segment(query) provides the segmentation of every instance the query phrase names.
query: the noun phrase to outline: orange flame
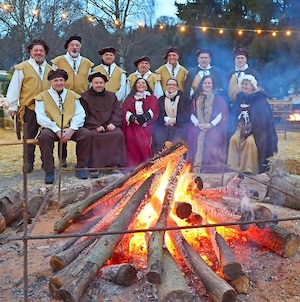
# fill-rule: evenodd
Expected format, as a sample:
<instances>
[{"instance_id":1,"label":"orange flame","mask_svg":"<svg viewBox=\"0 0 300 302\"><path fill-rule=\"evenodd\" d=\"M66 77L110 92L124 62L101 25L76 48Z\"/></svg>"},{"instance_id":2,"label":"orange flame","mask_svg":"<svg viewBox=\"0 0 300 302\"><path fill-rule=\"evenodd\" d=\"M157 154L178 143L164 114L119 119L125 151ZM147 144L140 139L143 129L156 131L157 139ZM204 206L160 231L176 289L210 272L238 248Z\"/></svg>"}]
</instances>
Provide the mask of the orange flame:
<instances>
[{"instance_id":1,"label":"orange flame","mask_svg":"<svg viewBox=\"0 0 300 302\"><path fill-rule=\"evenodd\" d=\"M290 114L287 119L289 121L300 121L300 113L292 113L294 114Z\"/></svg>"}]
</instances>

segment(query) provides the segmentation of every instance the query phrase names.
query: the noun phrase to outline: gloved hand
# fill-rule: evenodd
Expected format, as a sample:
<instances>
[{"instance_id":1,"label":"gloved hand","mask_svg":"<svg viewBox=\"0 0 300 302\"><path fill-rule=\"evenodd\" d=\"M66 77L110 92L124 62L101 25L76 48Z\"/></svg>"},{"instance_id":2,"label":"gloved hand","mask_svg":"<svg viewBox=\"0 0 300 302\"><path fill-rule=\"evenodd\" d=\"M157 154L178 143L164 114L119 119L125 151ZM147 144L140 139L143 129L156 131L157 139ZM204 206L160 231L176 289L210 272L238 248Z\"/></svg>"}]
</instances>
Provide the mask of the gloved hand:
<instances>
[{"instance_id":1,"label":"gloved hand","mask_svg":"<svg viewBox=\"0 0 300 302\"><path fill-rule=\"evenodd\" d=\"M137 118L136 116L132 114L129 118L129 124L136 123L134 122L138 119Z\"/></svg>"},{"instance_id":2,"label":"gloved hand","mask_svg":"<svg viewBox=\"0 0 300 302\"><path fill-rule=\"evenodd\" d=\"M140 115L135 116L137 117L137 120L141 127L146 121L146 120L144 116L144 114Z\"/></svg>"}]
</instances>

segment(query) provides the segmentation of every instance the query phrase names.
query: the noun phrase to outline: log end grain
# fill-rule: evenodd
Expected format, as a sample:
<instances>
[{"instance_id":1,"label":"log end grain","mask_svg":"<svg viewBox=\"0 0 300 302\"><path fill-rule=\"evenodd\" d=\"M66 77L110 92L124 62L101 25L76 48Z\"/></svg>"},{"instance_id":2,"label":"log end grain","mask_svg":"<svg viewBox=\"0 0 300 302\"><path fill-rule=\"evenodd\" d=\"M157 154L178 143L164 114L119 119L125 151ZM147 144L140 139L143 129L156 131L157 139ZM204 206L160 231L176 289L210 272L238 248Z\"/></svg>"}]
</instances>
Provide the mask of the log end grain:
<instances>
[{"instance_id":1,"label":"log end grain","mask_svg":"<svg viewBox=\"0 0 300 302\"><path fill-rule=\"evenodd\" d=\"M242 274L238 279L230 281L230 283L235 289L239 294L248 294L250 285L250 281L249 277L245 274Z\"/></svg>"},{"instance_id":2,"label":"log end grain","mask_svg":"<svg viewBox=\"0 0 300 302\"><path fill-rule=\"evenodd\" d=\"M149 270L146 275L146 278L149 283L154 284L160 284L161 282L161 276L163 268L163 265L161 261L157 261L151 265Z\"/></svg>"},{"instance_id":3,"label":"log end grain","mask_svg":"<svg viewBox=\"0 0 300 302\"><path fill-rule=\"evenodd\" d=\"M232 280L238 279L242 274L242 268L240 263L236 262L232 263L230 263L223 267L222 272L227 279Z\"/></svg>"},{"instance_id":4,"label":"log end grain","mask_svg":"<svg viewBox=\"0 0 300 302\"><path fill-rule=\"evenodd\" d=\"M297 251L299 247L300 241L300 237L293 233L291 233L286 237L285 242L282 253L283 258L284 257L292 257Z\"/></svg>"},{"instance_id":5,"label":"log end grain","mask_svg":"<svg viewBox=\"0 0 300 302\"><path fill-rule=\"evenodd\" d=\"M65 267L64 263L63 262L59 257L55 256L51 257L50 261L50 265L52 269L56 271L61 270Z\"/></svg>"},{"instance_id":6,"label":"log end grain","mask_svg":"<svg viewBox=\"0 0 300 302\"><path fill-rule=\"evenodd\" d=\"M131 265L123 265L118 271L116 275L113 279L112 282L118 285L128 286L134 283L137 279L137 272L135 268Z\"/></svg>"}]
</instances>

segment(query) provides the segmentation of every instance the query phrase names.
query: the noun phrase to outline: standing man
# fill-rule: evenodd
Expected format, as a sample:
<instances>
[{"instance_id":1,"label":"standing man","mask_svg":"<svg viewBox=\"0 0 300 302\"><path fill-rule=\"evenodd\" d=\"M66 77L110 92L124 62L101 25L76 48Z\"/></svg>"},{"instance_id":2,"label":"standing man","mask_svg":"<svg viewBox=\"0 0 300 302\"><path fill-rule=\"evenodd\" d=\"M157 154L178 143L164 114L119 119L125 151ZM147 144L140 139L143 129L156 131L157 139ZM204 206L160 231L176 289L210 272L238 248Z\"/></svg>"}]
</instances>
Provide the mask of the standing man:
<instances>
[{"instance_id":1,"label":"standing man","mask_svg":"<svg viewBox=\"0 0 300 302\"><path fill-rule=\"evenodd\" d=\"M188 72L184 67L180 65L178 61L179 59L179 52L178 48L174 47L169 47L164 57L167 61L167 63L161 66L155 71L157 74L161 83L162 88L164 93L166 91L167 87L166 82L171 78L176 79L178 83L178 89L182 91L184 90L184 85Z\"/></svg>"},{"instance_id":2,"label":"standing man","mask_svg":"<svg viewBox=\"0 0 300 302\"><path fill-rule=\"evenodd\" d=\"M81 49L81 37L76 35L69 37L64 46L67 51L65 55L59 56L51 60L52 64L52 69L62 69L66 71L68 75L68 80L64 83L66 88L80 94L87 90L89 85L88 78L94 63L88 59L80 55ZM64 144L62 150L62 167L67 167L67 161L66 163L67 153L66 144ZM60 148L58 148L59 153Z\"/></svg>"},{"instance_id":3,"label":"standing man","mask_svg":"<svg viewBox=\"0 0 300 302\"><path fill-rule=\"evenodd\" d=\"M9 115L13 118L15 117L18 111L18 118L27 124L27 135L29 139L34 139L37 135L39 126L36 119L34 99L35 95L49 88L50 85L47 79L47 75L51 69L50 65L47 64L45 58L49 51L49 48L45 41L36 38L27 48L30 55L29 59L21 63L14 66L15 71L14 72L7 91L7 101L9 105ZM28 173L32 172L34 166L35 154L35 144L29 144L27 148L27 167L24 167ZM18 101L19 103L19 112L18 109Z\"/></svg>"},{"instance_id":4,"label":"standing man","mask_svg":"<svg viewBox=\"0 0 300 302\"><path fill-rule=\"evenodd\" d=\"M214 83L214 88L218 91L223 91L222 75L219 69L211 65L212 56L212 52L208 49L196 50L196 54L198 65L190 70L187 77L185 84L185 93L191 97L195 91L198 87L201 80L204 76L210 75L213 79Z\"/></svg>"},{"instance_id":5,"label":"standing man","mask_svg":"<svg viewBox=\"0 0 300 302\"><path fill-rule=\"evenodd\" d=\"M242 91L241 86L239 82L243 77L244 75L249 74L254 76L257 81L259 86L261 87L261 80L260 76L256 70L252 68L251 69L247 63L247 61L249 56L247 50L243 48L238 48L234 51L235 61L235 68L232 69L227 73L226 78L228 86L228 95L232 104L236 99L236 97L239 92Z\"/></svg>"},{"instance_id":6,"label":"standing man","mask_svg":"<svg viewBox=\"0 0 300 302\"><path fill-rule=\"evenodd\" d=\"M107 77L99 72L90 75L89 77L92 87L81 95L80 101L84 108L86 113L86 117L84 127L90 130L92 135L92 140L91 157L89 167L95 170L91 175L91 177L97 177L98 175L97 169L107 167L118 167L125 166L127 161L126 153L125 138L121 128L122 122L122 114L121 103L117 101L116 94L105 90L105 85L107 81Z\"/></svg>"},{"instance_id":7,"label":"standing man","mask_svg":"<svg viewBox=\"0 0 300 302\"><path fill-rule=\"evenodd\" d=\"M74 140L77 144L76 148L77 162L75 175L80 179L88 179L87 173L84 169L89 161L91 145L91 132L87 129L83 127L85 119L85 112L79 101L80 95L63 87L68 78L67 72L61 69L56 70L51 70L48 75L48 79L50 83L51 88L35 96L36 104L35 110L38 122L43 128L38 137L44 171L46 172L45 177L45 184L52 184L54 181L54 159L53 154L54 142L60 140L65 143L70 140Z\"/></svg>"},{"instance_id":8,"label":"standing man","mask_svg":"<svg viewBox=\"0 0 300 302\"><path fill-rule=\"evenodd\" d=\"M94 67L93 72L99 72L103 74L107 77L108 81L105 86L107 91L115 93L118 101L122 103L125 98L126 94L126 71L117 66L115 62L116 48L109 46L111 47L106 47L99 50L99 55L102 56L102 61L100 65Z\"/></svg>"},{"instance_id":9,"label":"standing man","mask_svg":"<svg viewBox=\"0 0 300 302\"><path fill-rule=\"evenodd\" d=\"M138 78L144 78L148 83L152 90L154 95L158 98L163 95L163 93L161 85L156 74L150 71L150 58L146 56L142 56L135 61L134 64L137 68L137 70L133 73L128 76L127 81L127 90L126 95L128 95L129 94L131 90L133 85Z\"/></svg>"}]
</instances>

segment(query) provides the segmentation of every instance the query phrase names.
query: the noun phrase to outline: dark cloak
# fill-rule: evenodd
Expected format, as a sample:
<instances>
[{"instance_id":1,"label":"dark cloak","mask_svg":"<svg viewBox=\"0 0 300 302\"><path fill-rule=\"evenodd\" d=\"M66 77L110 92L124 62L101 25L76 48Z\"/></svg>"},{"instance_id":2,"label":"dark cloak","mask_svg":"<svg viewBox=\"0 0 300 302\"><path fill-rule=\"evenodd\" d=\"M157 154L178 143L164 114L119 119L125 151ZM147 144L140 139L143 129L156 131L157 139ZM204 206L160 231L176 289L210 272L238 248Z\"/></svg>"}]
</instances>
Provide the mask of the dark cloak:
<instances>
[{"instance_id":1,"label":"dark cloak","mask_svg":"<svg viewBox=\"0 0 300 302\"><path fill-rule=\"evenodd\" d=\"M127 161L126 154L125 139L121 128L122 120L122 111L120 103L117 100L115 94L104 90L103 92L97 93L91 88L82 94L80 101L86 112L86 118L84 127L90 130L93 134L90 167L93 168L97 168L113 166L125 166ZM117 127L112 131L107 131L106 127L111 123ZM101 126L105 127L106 132L99 132L95 129Z\"/></svg>"},{"instance_id":2,"label":"dark cloak","mask_svg":"<svg viewBox=\"0 0 300 302\"><path fill-rule=\"evenodd\" d=\"M259 172L262 173L267 170L267 158L271 157L274 153L278 151L278 138L275 127L272 111L270 106L267 100L266 94L259 90L247 96L245 93L241 92L237 95L237 98L233 105L231 109L229 121L228 134L229 139L233 135L236 130L238 123L238 117L241 112L241 104L249 104L248 113L252 128L252 133L254 137L256 145L258 149L258 154Z\"/></svg>"}]
</instances>

